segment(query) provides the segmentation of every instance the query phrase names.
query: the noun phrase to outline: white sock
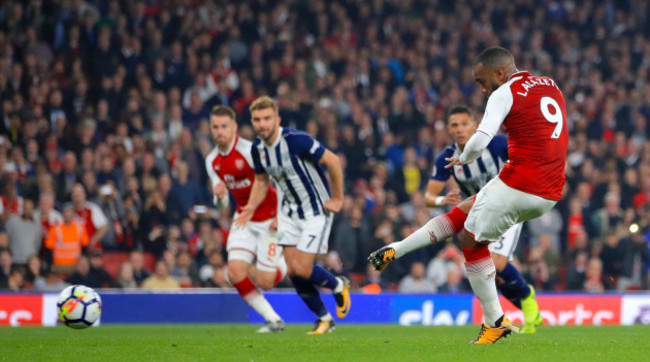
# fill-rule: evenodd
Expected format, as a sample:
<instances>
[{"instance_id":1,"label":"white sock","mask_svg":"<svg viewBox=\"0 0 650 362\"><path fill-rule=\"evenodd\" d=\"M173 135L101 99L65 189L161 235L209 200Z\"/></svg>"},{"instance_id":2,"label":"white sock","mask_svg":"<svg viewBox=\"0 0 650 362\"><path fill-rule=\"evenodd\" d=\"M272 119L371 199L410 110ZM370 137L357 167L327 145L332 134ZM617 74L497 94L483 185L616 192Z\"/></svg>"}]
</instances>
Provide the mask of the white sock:
<instances>
[{"instance_id":1,"label":"white sock","mask_svg":"<svg viewBox=\"0 0 650 362\"><path fill-rule=\"evenodd\" d=\"M401 241L392 243L387 245L395 249L395 258L397 259L412 251L431 244L441 240L444 240L454 235L455 233L453 225L447 214L443 214L432 219L423 226Z\"/></svg>"},{"instance_id":2,"label":"white sock","mask_svg":"<svg viewBox=\"0 0 650 362\"><path fill-rule=\"evenodd\" d=\"M336 277L336 278L338 282L337 286L332 290L333 294L337 294L342 292L344 288L344 284L345 285L343 281L340 277Z\"/></svg>"},{"instance_id":3,"label":"white sock","mask_svg":"<svg viewBox=\"0 0 650 362\"><path fill-rule=\"evenodd\" d=\"M268 322L274 321L278 321L282 320L280 316L276 313L270 304L266 299L261 293L257 292L258 293L251 293L243 299L258 313Z\"/></svg>"},{"instance_id":4,"label":"white sock","mask_svg":"<svg viewBox=\"0 0 650 362\"><path fill-rule=\"evenodd\" d=\"M333 317L332 316L329 312L325 315L318 318L322 321L330 322L333 321Z\"/></svg>"},{"instance_id":5,"label":"white sock","mask_svg":"<svg viewBox=\"0 0 650 362\"><path fill-rule=\"evenodd\" d=\"M499 301L497 290L495 282L496 271L494 263L491 256L474 262L465 263L468 278L475 295L480 301L483 311L485 319L485 324L489 326L494 327L497 320L504 314Z\"/></svg>"}]
</instances>

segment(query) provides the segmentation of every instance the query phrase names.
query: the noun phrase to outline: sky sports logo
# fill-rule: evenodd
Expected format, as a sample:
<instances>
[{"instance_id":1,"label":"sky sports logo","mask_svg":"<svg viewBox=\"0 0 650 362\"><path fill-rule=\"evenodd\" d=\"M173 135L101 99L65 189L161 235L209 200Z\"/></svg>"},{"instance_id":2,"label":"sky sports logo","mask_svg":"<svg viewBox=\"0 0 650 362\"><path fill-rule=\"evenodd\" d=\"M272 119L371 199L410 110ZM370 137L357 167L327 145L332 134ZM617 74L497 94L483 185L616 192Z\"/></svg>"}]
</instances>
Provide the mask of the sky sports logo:
<instances>
[{"instance_id":1,"label":"sky sports logo","mask_svg":"<svg viewBox=\"0 0 650 362\"><path fill-rule=\"evenodd\" d=\"M406 326L411 325L465 325L471 323L472 302L473 298L471 295L437 295L433 296L413 295L393 295L391 306L391 318L390 322Z\"/></svg>"}]
</instances>

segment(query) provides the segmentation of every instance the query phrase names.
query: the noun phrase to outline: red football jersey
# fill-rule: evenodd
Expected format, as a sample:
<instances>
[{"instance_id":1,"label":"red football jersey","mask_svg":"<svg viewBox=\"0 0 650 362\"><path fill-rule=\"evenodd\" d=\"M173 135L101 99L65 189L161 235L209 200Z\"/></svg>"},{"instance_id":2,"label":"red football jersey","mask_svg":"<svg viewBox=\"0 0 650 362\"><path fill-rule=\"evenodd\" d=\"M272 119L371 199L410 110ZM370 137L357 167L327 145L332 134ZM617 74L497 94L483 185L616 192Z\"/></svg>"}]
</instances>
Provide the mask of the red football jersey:
<instances>
[{"instance_id":1,"label":"red football jersey","mask_svg":"<svg viewBox=\"0 0 650 362\"><path fill-rule=\"evenodd\" d=\"M251 142L236 136L233 146L228 152L224 153L219 151L217 146L210 152L206 158L206 168L212 182L213 187L221 182L225 182L226 186L232 193L237 203L237 212L241 212L241 207L247 204L255 177L251 155ZM277 199L276 190L270 185L265 198L255 211L251 221L258 222L265 221L275 217L277 213Z\"/></svg>"},{"instance_id":2,"label":"red football jersey","mask_svg":"<svg viewBox=\"0 0 650 362\"><path fill-rule=\"evenodd\" d=\"M92 238L98 229L108 224L108 221L104 213L100 207L96 204L92 202L87 201L83 208L74 210L78 220L84 224L89 238Z\"/></svg>"},{"instance_id":3,"label":"red football jersey","mask_svg":"<svg viewBox=\"0 0 650 362\"><path fill-rule=\"evenodd\" d=\"M502 169L499 175L500 179L509 186L518 190L552 200L560 200L565 178L564 170L568 145L568 133L565 100L556 83L551 78L533 76L528 72L519 72L511 76L510 80L495 91L490 97L488 103L492 102L493 106L488 108L504 115L502 126L507 133L509 161Z\"/></svg>"}]
</instances>

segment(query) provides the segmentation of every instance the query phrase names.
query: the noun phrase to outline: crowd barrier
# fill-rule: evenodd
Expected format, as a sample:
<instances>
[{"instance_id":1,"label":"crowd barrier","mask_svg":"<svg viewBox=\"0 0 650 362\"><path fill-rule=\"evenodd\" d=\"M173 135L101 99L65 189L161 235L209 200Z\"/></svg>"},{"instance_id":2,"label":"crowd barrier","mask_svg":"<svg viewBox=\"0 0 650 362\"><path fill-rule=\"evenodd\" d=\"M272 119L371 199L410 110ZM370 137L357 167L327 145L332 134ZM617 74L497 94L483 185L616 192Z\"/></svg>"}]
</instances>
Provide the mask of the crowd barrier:
<instances>
[{"instance_id":1,"label":"crowd barrier","mask_svg":"<svg viewBox=\"0 0 650 362\"><path fill-rule=\"evenodd\" d=\"M103 303L103 311L100 324L243 323L262 323L262 319L244 303L234 291L214 290L185 290L177 292L121 292L113 290L99 290ZM352 309L347 318L336 323L370 324L431 325L455 325L478 324L482 322L482 314L479 301L472 294L457 294L451 295L359 294L352 293ZM541 294L537 296L541 313L547 325L617 325L650 324L650 294L563 294ZM44 294L22 293L18 294L0 293L0 325L39 325L52 326L57 324L56 294ZM289 323L312 323L315 317L293 291L283 291L266 293L267 298L281 316ZM505 315L519 325L524 322L522 313L506 300L502 299ZM335 311L334 299L325 292L323 298L330 311Z\"/></svg>"}]
</instances>

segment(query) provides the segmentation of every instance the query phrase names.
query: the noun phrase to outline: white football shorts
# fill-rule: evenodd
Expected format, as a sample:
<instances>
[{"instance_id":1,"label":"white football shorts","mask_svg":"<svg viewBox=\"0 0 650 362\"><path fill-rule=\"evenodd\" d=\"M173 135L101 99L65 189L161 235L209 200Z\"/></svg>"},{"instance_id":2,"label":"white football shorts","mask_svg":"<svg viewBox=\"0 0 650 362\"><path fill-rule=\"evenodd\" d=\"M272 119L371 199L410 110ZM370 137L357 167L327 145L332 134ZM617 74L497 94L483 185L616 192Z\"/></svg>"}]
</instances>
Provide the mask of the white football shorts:
<instances>
[{"instance_id":1,"label":"white football shorts","mask_svg":"<svg viewBox=\"0 0 650 362\"><path fill-rule=\"evenodd\" d=\"M313 216L307 219L300 219L296 216L289 217L282 211L278 213L278 232L277 243L282 246L296 246L298 250L311 254L326 254L328 251L328 242L332 225L333 215L330 214Z\"/></svg>"},{"instance_id":2,"label":"white football shorts","mask_svg":"<svg viewBox=\"0 0 650 362\"><path fill-rule=\"evenodd\" d=\"M466 231L473 235L475 240L479 242L497 242L512 226L539 217L556 205L556 201L547 199L512 188L507 185L497 176L485 185L476 196L474 204L468 215L464 225Z\"/></svg>"},{"instance_id":3,"label":"white football shorts","mask_svg":"<svg viewBox=\"0 0 650 362\"><path fill-rule=\"evenodd\" d=\"M496 254L506 257L510 261L514 260L512 258L517 246L523 225L524 224L520 223L513 226L504 233L497 241L490 243L488 247L490 252Z\"/></svg>"},{"instance_id":4,"label":"white football shorts","mask_svg":"<svg viewBox=\"0 0 650 362\"><path fill-rule=\"evenodd\" d=\"M283 256L282 249L276 242L276 234L269 229L273 219L261 222L248 222L244 228L240 228L232 224L227 243L228 260L240 260L252 264L256 259L256 269L263 271L272 272L276 271L278 263ZM233 219L237 218L238 214L236 212Z\"/></svg>"}]
</instances>

